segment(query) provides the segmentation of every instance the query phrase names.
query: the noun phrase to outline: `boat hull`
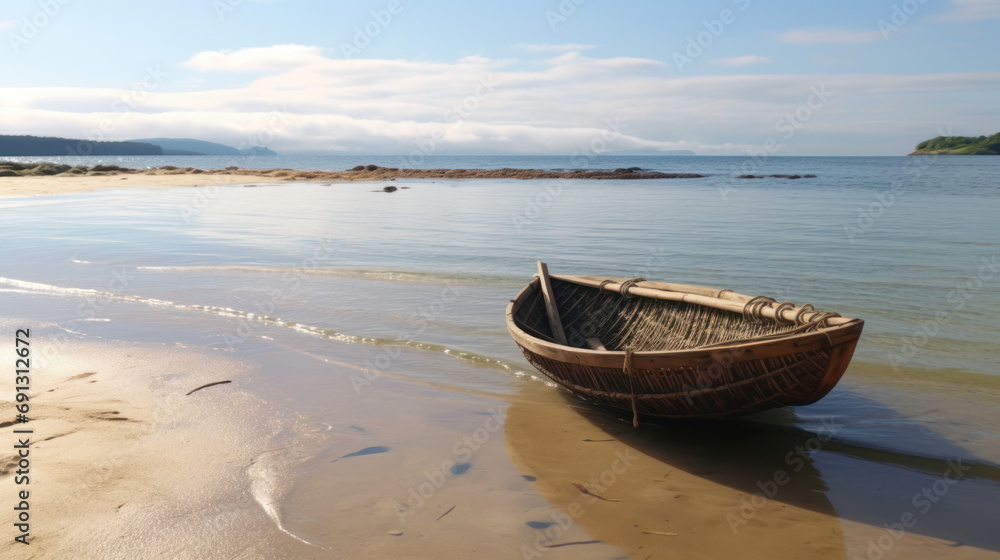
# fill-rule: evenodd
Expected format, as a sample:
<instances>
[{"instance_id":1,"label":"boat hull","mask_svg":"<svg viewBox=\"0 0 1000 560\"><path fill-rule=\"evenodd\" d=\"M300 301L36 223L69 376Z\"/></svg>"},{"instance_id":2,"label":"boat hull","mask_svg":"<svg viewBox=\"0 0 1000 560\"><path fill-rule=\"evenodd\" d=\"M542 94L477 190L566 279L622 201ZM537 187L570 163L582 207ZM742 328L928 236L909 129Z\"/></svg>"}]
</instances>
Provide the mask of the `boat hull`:
<instances>
[{"instance_id":1,"label":"boat hull","mask_svg":"<svg viewBox=\"0 0 1000 560\"><path fill-rule=\"evenodd\" d=\"M529 362L559 385L588 400L642 415L662 417L719 417L743 415L778 407L806 405L821 399L836 385L848 367L864 325L860 319L842 321L838 325L809 332L759 340L666 351L597 351L560 345L530 333L518 318L526 315L522 307L537 290L537 278L512 300L507 310L507 328Z\"/></svg>"}]
</instances>

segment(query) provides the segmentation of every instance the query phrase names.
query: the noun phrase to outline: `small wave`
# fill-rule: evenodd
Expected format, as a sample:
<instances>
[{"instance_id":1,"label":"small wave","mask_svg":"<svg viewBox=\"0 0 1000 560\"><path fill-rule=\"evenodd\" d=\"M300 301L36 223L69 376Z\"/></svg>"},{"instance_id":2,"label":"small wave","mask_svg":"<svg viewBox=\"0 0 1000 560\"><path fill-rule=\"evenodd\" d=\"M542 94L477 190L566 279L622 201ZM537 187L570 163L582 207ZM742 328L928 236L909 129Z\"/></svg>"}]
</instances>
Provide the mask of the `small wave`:
<instances>
[{"instance_id":1,"label":"small wave","mask_svg":"<svg viewBox=\"0 0 1000 560\"><path fill-rule=\"evenodd\" d=\"M442 272L408 271L373 268L294 267L258 265L194 265L190 266L137 266L138 270L165 272L202 272L289 274L320 275L376 281L383 281L413 283L431 283L435 284L446 283L498 287L521 287L525 282L525 278Z\"/></svg>"},{"instance_id":2,"label":"small wave","mask_svg":"<svg viewBox=\"0 0 1000 560\"><path fill-rule=\"evenodd\" d=\"M155 307L168 307L179 310L197 311L222 317L239 319L247 325L259 324L286 328L298 333L347 344L395 348L404 348L435 353L442 353L474 366L496 369L518 376L529 375L515 363L506 360L448 347L444 345L400 338L387 338L367 337L300 323L266 315L225 307L195 304L186 304L139 296L118 294L89 289L61 287L0 277L0 283L11 286L23 293L49 295L67 297L83 297L105 301L112 301L143 304ZM89 318L99 320L111 320L106 318Z\"/></svg>"}]
</instances>

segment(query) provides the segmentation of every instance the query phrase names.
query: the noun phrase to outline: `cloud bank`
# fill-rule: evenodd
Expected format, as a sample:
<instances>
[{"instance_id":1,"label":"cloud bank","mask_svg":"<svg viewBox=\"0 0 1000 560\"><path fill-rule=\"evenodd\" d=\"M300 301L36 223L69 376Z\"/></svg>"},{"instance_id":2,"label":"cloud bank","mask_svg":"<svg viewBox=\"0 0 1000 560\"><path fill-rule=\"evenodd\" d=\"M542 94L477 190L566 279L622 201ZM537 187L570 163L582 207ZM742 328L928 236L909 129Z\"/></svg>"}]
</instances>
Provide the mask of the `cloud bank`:
<instances>
[{"instance_id":1,"label":"cloud bank","mask_svg":"<svg viewBox=\"0 0 1000 560\"><path fill-rule=\"evenodd\" d=\"M336 151L348 153L406 154L427 148L433 153L571 154L589 145L612 125L622 128L608 151L689 149L701 154L741 154L775 135L788 144L781 154L831 153L829 147L838 145L852 153L896 153L899 134L912 134L904 146L934 135L937 127L952 126L959 130L998 117L995 105L973 113L938 103L939 97L985 96L1000 88L1000 72L933 74L856 74L680 76L663 61L639 58L592 58L575 51L548 58L525 60L496 60L474 55L454 61L345 59L327 57L319 47L300 45L279 46L198 53L177 67L159 69L130 89L62 87L0 88L0 117L6 132L116 140L140 137L194 137L237 145L249 142L267 145L278 151ZM781 138L774 124L800 109L819 85L834 93L830 102L814 112L791 139ZM172 76L193 72L210 82L228 78L241 85L185 91L171 82ZM735 67L766 62L763 57L724 59L719 63Z\"/></svg>"}]
</instances>

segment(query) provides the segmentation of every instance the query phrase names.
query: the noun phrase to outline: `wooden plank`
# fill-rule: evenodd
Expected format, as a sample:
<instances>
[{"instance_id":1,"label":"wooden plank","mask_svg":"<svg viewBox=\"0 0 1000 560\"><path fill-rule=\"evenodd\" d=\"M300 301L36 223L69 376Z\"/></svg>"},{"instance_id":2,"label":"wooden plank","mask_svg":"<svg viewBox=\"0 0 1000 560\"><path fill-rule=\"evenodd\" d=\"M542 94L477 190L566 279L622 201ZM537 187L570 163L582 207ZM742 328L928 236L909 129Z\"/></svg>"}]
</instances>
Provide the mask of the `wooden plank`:
<instances>
[{"instance_id":1,"label":"wooden plank","mask_svg":"<svg viewBox=\"0 0 1000 560\"><path fill-rule=\"evenodd\" d=\"M564 332L560 316L558 312L553 290L547 268L546 264L540 261L537 261L539 276L551 330L556 341L563 345L568 346L568 341Z\"/></svg>"},{"instance_id":2,"label":"wooden plank","mask_svg":"<svg viewBox=\"0 0 1000 560\"><path fill-rule=\"evenodd\" d=\"M746 297L739 294L731 299L727 297L731 294L727 291L722 298L698 294L687 291L674 291L643 287L648 282L640 282L639 285L630 286L629 291L632 295L662 300L687 302L731 312L741 314L745 305L739 300ZM598 277L555 275L557 279L595 288L600 287L602 280ZM780 319L787 322L793 321L795 316L803 308L796 307L782 310ZM779 320L772 303L759 311L764 318ZM828 318L828 324L832 326L839 326L855 320L851 318L841 317ZM615 292L620 290L622 283L616 281L605 284L605 290ZM812 310L803 311L803 319L807 321L818 315L822 311Z\"/></svg>"}]
</instances>

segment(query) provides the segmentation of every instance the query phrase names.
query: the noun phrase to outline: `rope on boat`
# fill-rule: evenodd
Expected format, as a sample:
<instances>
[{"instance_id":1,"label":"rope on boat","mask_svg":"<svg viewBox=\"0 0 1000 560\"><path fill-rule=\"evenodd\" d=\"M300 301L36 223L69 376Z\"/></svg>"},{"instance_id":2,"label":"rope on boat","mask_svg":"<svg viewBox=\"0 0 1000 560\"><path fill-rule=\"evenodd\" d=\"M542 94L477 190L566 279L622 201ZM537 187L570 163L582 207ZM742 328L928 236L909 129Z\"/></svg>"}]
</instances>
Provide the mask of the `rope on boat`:
<instances>
[{"instance_id":1,"label":"rope on boat","mask_svg":"<svg viewBox=\"0 0 1000 560\"><path fill-rule=\"evenodd\" d=\"M776 303L775 299L765 296L758 296L751 299L744 305L743 314L750 322L757 323L764 323L764 318L762 314L763 309L767 307L772 303Z\"/></svg>"},{"instance_id":2,"label":"rope on boat","mask_svg":"<svg viewBox=\"0 0 1000 560\"><path fill-rule=\"evenodd\" d=\"M637 277L627 280L620 285L619 291L621 295L627 299L631 299L635 296L629 292L630 288L640 282L646 281L646 278L642 277Z\"/></svg>"},{"instance_id":3,"label":"rope on boat","mask_svg":"<svg viewBox=\"0 0 1000 560\"><path fill-rule=\"evenodd\" d=\"M801 319L804 314L811 311L815 311L815 308L810 304L804 304L796 314L793 318L794 324L800 326L807 323Z\"/></svg>"},{"instance_id":4,"label":"rope on boat","mask_svg":"<svg viewBox=\"0 0 1000 560\"><path fill-rule=\"evenodd\" d=\"M782 319L782 312L786 309L793 309L797 306L793 303L789 302L783 302L774 307L775 316L775 320L780 323L787 324L794 324L794 321L790 322Z\"/></svg>"},{"instance_id":5,"label":"rope on boat","mask_svg":"<svg viewBox=\"0 0 1000 560\"><path fill-rule=\"evenodd\" d=\"M632 368L632 361L634 350L631 346L625 348L625 354L623 371L629 380L629 385L631 396L631 403L633 414L633 427L637 428L639 424L634 386L634 374Z\"/></svg>"}]
</instances>

